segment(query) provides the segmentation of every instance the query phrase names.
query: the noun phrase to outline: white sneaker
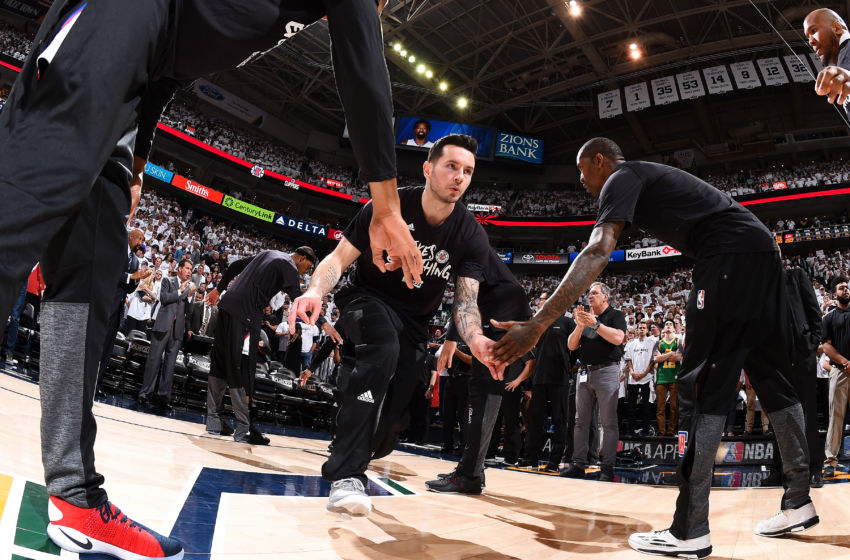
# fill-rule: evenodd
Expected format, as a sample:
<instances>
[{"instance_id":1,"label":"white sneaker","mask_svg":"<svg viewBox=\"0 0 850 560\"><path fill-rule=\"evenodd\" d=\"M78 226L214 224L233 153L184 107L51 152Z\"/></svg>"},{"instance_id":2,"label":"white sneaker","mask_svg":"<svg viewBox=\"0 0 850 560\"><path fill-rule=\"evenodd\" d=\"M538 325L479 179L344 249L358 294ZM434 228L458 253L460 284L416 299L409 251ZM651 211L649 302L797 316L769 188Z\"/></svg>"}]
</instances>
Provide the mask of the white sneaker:
<instances>
[{"instance_id":1,"label":"white sneaker","mask_svg":"<svg viewBox=\"0 0 850 560\"><path fill-rule=\"evenodd\" d=\"M757 524L754 531L758 535L768 537L776 537L791 532L801 532L819 523L819 518L816 513L813 503L809 503L794 509L782 510L774 516Z\"/></svg>"},{"instance_id":2,"label":"white sneaker","mask_svg":"<svg viewBox=\"0 0 850 560\"><path fill-rule=\"evenodd\" d=\"M326 509L331 512L342 513L346 513L353 516L366 516L372 511L371 499L366 493L363 483L357 478L350 477L333 482L330 490L329 499Z\"/></svg>"},{"instance_id":3,"label":"white sneaker","mask_svg":"<svg viewBox=\"0 0 850 560\"><path fill-rule=\"evenodd\" d=\"M708 557L712 551L709 534L696 538L684 540L677 539L667 530L644 533L635 533L630 536L628 542L631 548L639 552L648 554L690 559L703 559Z\"/></svg>"}]
</instances>

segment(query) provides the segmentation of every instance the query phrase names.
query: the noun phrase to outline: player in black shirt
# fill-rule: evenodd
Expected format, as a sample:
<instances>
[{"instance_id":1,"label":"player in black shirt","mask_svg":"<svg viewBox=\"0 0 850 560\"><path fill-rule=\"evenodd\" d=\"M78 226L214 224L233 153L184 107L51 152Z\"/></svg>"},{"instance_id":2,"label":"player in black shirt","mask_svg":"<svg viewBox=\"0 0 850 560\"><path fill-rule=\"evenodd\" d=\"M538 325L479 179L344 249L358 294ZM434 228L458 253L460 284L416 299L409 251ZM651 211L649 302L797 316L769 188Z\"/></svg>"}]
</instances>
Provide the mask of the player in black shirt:
<instances>
[{"instance_id":1,"label":"player in black shirt","mask_svg":"<svg viewBox=\"0 0 850 560\"><path fill-rule=\"evenodd\" d=\"M783 462L785 489L779 514L756 525L757 535L772 536L805 529L819 522L809 495L808 461L802 408L791 383L791 360L782 341L790 341L783 271L773 235L756 217L724 193L682 170L658 164L625 160L619 147L607 138L595 138L584 144L576 159L586 191L600 200L597 220L587 245L543 308L529 322L512 325L509 333L497 344L494 360L507 361L531 347L547 326L572 305L603 270L624 228L629 224L642 229L697 260L693 273L693 287L686 307L687 339L679 381L681 408L680 426L690 434L686 452L679 469L680 492L670 530L631 535L630 545L638 550L657 554L707 556L711 550L708 521L708 502L714 457L741 368L746 369L774 425Z\"/></svg>"},{"instance_id":2,"label":"player in black shirt","mask_svg":"<svg viewBox=\"0 0 850 560\"><path fill-rule=\"evenodd\" d=\"M289 254L274 250L263 251L254 256L239 260L230 265L224 273L219 286L209 291L206 298L209 305L218 304L219 310L212 354L207 397L207 413L206 428L211 434L232 435L237 442L265 445L270 441L253 427L249 410L253 395L253 379L264 309L275 294L283 291L293 299L301 295L300 276L309 271L316 261L312 248L304 246ZM237 423L235 433L220 417L225 391L229 387L232 406ZM243 380L241 369L243 343L246 334L250 334L248 372L247 380ZM317 322L332 336L339 336L321 316Z\"/></svg>"},{"instance_id":3,"label":"player in black shirt","mask_svg":"<svg viewBox=\"0 0 850 560\"><path fill-rule=\"evenodd\" d=\"M454 472L425 483L429 490L437 492L475 494L481 493L483 467L487 451L502 404L506 381L510 382L519 376L528 362L533 366L534 355L530 353L509 366L504 380L496 380L477 356L473 356L471 376L469 380L468 420L462 456ZM495 340L504 335L504 330L495 328L488 319L513 320L524 320L531 315L527 294L495 251L489 248L481 282L477 294L477 306L480 311L485 336ZM449 327L437 367L438 371L451 365L460 330L452 320ZM468 280L459 278L455 295L456 305L468 306L471 293ZM515 425L515 442L506 442L505 448L516 447L512 452L515 456L519 451L519 426ZM509 396L515 397L508 408L518 415L520 391ZM506 459L516 460L516 456L509 458L506 450ZM505 418L506 424L514 420Z\"/></svg>"},{"instance_id":4,"label":"player in black shirt","mask_svg":"<svg viewBox=\"0 0 850 560\"><path fill-rule=\"evenodd\" d=\"M327 16L336 81L362 178L370 184L374 201L371 244L389 250L394 266L403 266L411 287L421 268L421 258L400 214L396 183L391 91L378 12L384 1L360 0L64 0L52 2L0 117L0 197L10 203L0 204L0 316L8 316L23 282L36 262L40 261L47 285L42 324L42 415L58 419L43 426L53 437L42 439L47 488L55 507L81 508L97 522L90 527L81 522L65 528L96 536L87 552L96 553L115 545L127 555L177 558L184 553L178 542L164 538L159 552L142 552L141 538L163 538L148 530L124 537L126 518L108 503L101 476L94 467L95 420L91 410L99 357L109 315L106 299L125 267L127 236L125 224L139 200L144 169L156 123L176 87L205 73L228 69ZM78 547L60 535L54 538L62 548L78 551ZM58 337L76 352L54 351ZM67 333L62 327L70 323L81 327ZM111 513L102 517L96 509L107 507Z\"/></svg>"},{"instance_id":5,"label":"player in black shirt","mask_svg":"<svg viewBox=\"0 0 850 560\"><path fill-rule=\"evenodd\" d=\"M492 342L484 336L475 300L483 273L490 243L479 223L458 201L469 185L475 166L476 141L469 136L451 135L436 141L423 168L426 188L399 189L402 214L420 249L424 263L422 281L415 290L406 289L400 270L382 275L373 264L368 226L373 208L368 203L348 226L335 250L319 264L304 295L294 301L289 317L291 325L296 317L312 322L305 312L317 313L324 295L335 287L345 269L356 261L356 266L334 298L342 312L336 326L343 336L342 361L338 377L339 397L338 430L332 454L322 468L323 478L333 482L328 510L366 516L371 510L371 501L365 493L366 469L370 460L390 453L397 435L407 424L407 409L424 357L428 323L441 303L447 281L452 277L471 294L472 305L464 298L456 296L454 314L462 335L474 355L485 361L484 355L492 350Z\"/></svg>"}]
</instances>

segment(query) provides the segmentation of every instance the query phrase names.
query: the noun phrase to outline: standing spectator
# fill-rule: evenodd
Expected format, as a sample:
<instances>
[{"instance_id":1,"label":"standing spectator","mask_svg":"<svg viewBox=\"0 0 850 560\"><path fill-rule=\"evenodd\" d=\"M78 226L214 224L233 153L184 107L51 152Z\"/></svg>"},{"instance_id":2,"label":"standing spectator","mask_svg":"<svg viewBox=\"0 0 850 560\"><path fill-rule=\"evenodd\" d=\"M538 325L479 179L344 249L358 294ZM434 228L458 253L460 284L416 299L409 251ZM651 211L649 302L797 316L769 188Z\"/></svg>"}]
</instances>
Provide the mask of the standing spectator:
<instances>
[{"instance_id":1,"label":"standing spectator","mask_svg":"<svg viewBox=\"0 0 850 560\"><path fill-rule=\"evenodd\" d=\"M677 380L682 358L682 343L676 335L673 321L667 320L664 325L664 329L653 353L653 361L657 364L656 375L656 417L659 436L669 436L676 435L678 424L678 389ZM668 428L666 412L668 395L669 399L670 415Z\"/></svg>"},{"instance_id":2,"label":"standing spectator","mask_svg":"<svg viewBox=\"0 0 850 560\"><path fill-rule=\"evenodd\" d=\"M161 286L160 297L160 305L154 325L150 349L145 368L143 385L140 390L138 399L140 404L145 405L156 391L157 402L153 403L162 409L170 409L173 373L180 347L182 343L185 325L186 306L194 294L196 287L190 280L192 265L190 259L183 259L178 268L176 277L164 279Z\"/></svg>"},{"instance_id":3,"label":"standing spectator","mask_svg":"<svg viewBox=\"0 0 850 560\"><path fill-rule=\"evenodd\" d=\"M317 327L308 323L303 323L301 327L301 371L308 369L312 359L313 353L317 347L317 343L320 333Z\"/></svg>"},{"instance_id":4,"label":"standing spectator","mask_svg":"<svg viewBox=\"0 0 850 560\"><path fill-rule=\"evenodd\" d=\"M575 413L575 408L568 398L573 359L568 346L568 338L577 325L570 317L564 316L557 319L544 333L536 347L536 359L532 382L530 409L531 422L526 431L527 437L525 464L533 468L538 468L543 436L548 430L547 418L551 416L553 427L552 443L549 461L542 471L559 473L561 460L567 447L567 437L572 443L572 434L567 432L568 418ZM539 305L542 306L548 298L548 292L539 297ZM573 446L569 445L570 456Z\"/></svg>"},{"instance_id":5,"label":"standing spectator","mask_svg":"<svg viewBox=\"0 0 850 560\"><path fill-rule=\"evenodd\" d=\"M746 417L745 432L748 437L752 435L755 420L755 413L758 400L755 390L750 382L749 378L744 371L744 386L746 393ZM763 435L769 435L769 419L765 411L760 408L760 412ZM729 435L733 435L730 424Z\"/></svg>"},{"instance_id":6,"label":"standing spectator","mask_svg":"<svg viewBox=\"0 0 850 560\"><path fill-rule=\"evenodd\" d=\"M628 370L627 382L627 428L629 435L639 434L644 436L649 435L650 411L650 389L652 381L651 375L654 365L652 357L657 338L647 336L647 320L639 322L636 332L637 336L626 344L624 356ZM636 408L639 408L639 422L635 420ZM638 407L638 397L640 401Z\"/></svg>"},{"instance_id":7,"label":"standing spectator","mask_svg":"<svg viewBox=\"0 0 850 560\"><path fill-rule=\"evenodd\" d=\"M623 313L609 305L610 287L600 282L594 282L589 288L590 312L578 305L574 314L576 326L568 338L569 351L578 351L578 358L587 370L586 380L581 382L577 389L577 413L574 434L573 455L570 465L563 475L572 478L585 478L589 440L588 428L595 403L598 404L602 428L601 472L598 480L613 481L617 445L619 438L617 411L620 373L618 365L623 353L621 346L626 336L626 322Z\"/></svg>"},{"instance_id":8,"label":"standing spectator","mask_svg":"<svg viewBox=\"0 0 850 560\"><path fill-rule=\"evenodd\" d=\"M846 277L838 276L833 279L832 289L837 304L835 308L823 318L823 350L832 363L829 386L829 424L825 448L824 477L833 477L837 463L843 440L845 413L850 395L850 343L850 291Z\"/></svg>"}]
</instances>

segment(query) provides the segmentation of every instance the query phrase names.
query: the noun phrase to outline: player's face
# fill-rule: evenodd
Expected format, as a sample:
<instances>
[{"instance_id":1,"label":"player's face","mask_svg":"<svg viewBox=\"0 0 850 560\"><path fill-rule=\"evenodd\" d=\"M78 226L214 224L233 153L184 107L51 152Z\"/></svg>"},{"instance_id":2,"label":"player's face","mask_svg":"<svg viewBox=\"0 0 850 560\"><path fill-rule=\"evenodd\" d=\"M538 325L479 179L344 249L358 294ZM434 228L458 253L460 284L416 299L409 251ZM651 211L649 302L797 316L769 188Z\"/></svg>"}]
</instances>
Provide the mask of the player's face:
<instances>
[{"instance_id":1,"label":"player's face","mask_svg":"<svg viewBox=\"0 0 850 560\"><path fill-rule=\"evenodd\" d=\"M312 264L310 260L302 256L296 264L297 269L300 276L301 275L307 273L312 268Z\"/></svg>"},{"instance_id":2,"label":"player's face","mask_svg":"<svg viewBox=\"0 0 850 560\"><path fill-rule=\"evenodd\" d=\"M839 46L840 30L836 36L835 26L838 22L831 22L819 13L814 13L807 17L804 22L804 32L810 46L815 53L821 60L824 65L836 64Z\"/></svg>"},{"instance_id":3,"label":"player's face","mask_svg":"<svg viewBox=\"0 0 850 560\"><path fill-rule=\"evenodd\" d=\"M446 203L456 203L465 192L469 185L475 168L475 157L473 153L459 146L445 145L442 156L434 162L425 162L423 169L430 189L439 200Z\"/></svg>"},{"instance_id":4,"label":"player's face","mask_svg":"<svg viewBox=\"0 0 850 560\"><path fill-rule=\"evenodd\" d=\"M590 157L581 157L577 159L577 165L580 172L580 181L588 193L595 198L598 198L607 177L604 173L604 159L598 154L592 158Z\"/></svg>"}]
</instances>

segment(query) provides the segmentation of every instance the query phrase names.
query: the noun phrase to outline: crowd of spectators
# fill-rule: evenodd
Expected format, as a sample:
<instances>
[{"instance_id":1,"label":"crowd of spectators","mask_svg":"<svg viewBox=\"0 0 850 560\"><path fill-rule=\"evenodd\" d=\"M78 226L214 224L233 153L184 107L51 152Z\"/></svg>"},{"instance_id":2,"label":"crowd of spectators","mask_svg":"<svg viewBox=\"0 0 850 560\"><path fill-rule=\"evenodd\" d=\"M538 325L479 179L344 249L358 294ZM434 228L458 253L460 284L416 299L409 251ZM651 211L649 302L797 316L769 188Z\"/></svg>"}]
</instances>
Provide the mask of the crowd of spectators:
<instances>
[{"instance_id":1,"label":"crowd of spectators","mask_svg":"<svg viewBox=\"0 0 850 560\"><path fill-rule=\"evenodd\" d=\"M4 22L0 21L0 52L22 62L31 49L34 36L18 30Z\"/></svg>"}]
</instances>

